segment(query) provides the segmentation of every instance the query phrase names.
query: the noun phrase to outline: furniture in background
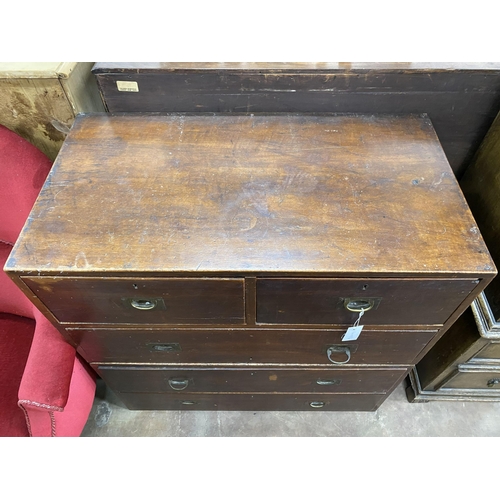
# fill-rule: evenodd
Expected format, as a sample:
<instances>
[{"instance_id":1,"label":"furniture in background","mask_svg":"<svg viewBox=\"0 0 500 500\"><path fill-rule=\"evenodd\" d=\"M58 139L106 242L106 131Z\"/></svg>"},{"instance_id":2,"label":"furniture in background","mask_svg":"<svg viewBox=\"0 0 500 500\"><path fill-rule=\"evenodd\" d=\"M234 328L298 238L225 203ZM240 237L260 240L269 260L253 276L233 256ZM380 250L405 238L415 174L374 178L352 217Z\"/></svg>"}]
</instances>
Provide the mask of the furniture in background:
<instances>
[{"instance_id":1,"label":"furniture in background","mask_svg":"<svg viewBox=\"0 0 500 500\"><path fill-rule=\"evenodd\" d=\"M263 114L249 115L99 115L79 115L6 265L7 273L131 409L369 411L377 408L497 274L428 116ZM358 322L365 328L347 331Z\"/></svg>"},{"instance_id":2,"label":"furniture in background","mask_svg":"<svg viewBox=\"0 0 500 500\"><path fill-rule=\"evenodd\" d=\"M0 352L0 436L78 436L84 427L93 403L95 388L95 374L76 353L74 347L67 343L56 328L33 305L3 271L4 265L25 222L52 164L50 160L32 145L15 133L0 125ZM37 254L37 247L28 247L30 253Z\"/></svg>"},{"instance_id":3,"label":"furniture in background","mask_svg":"<svg viewBox=\"0 0 500 500\"><path fill-rule=\"evenodd\" d=\"M415 368L411 373L407 393L410 401L421 402L437 400L486 401L500 401L500 280L495 278L467 311ZM498 268L500 260L500 114L494 122L471 164L466 171L460 183L462 189L494 261Z\"/></svg>"},{"instance_id":4,"label":"furniture in background","mask_svg":"<svg viewBox=\"0 0 500 500\"><path fill-rule=\"evenodd\" d=\"M500 63L170 63L166 62L134 63L98 62L93 69L106 108L109 112L212 113L297 113L428 114L432 122L450 164L458 179L468 166L500 108Z\"/></svg>"},{"instance_id":5,"label":"furniture in background","mask_svg":"<svg viewBox=\"0 0 500 500\"><path fill-rule=\"evenodd\" d=\"M77 114L81 112L104 112L104 107L95 80L91 72L92 62L25 62L23 63L0 63L0 123L29 141L52 160L54 160Z\"/></svg>"}]
</instances>

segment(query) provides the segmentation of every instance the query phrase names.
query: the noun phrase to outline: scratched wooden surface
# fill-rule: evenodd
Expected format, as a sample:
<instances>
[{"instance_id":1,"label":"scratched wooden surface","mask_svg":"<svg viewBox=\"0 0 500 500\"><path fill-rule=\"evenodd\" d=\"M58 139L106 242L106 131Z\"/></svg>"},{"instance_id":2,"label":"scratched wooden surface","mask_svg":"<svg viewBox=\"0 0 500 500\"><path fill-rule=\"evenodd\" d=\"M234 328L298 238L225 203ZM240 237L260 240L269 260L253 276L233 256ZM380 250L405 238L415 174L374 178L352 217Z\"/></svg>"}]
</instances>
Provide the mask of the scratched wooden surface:
<instances>
[{"instance_id":1,"label":"scratched wooden surface","mask_svg":"<svg viewBox=\"0 0 500 500\"><path fill-rule=\"evenodd\" d=\"M93 70L108 112L164 112L197 113L201 112L260 113L284 112L289 113L313 113L320 112L378 114L392 114L427 113L431 119L451 167L459 179L471 161L500 108L500 63L435 62L391 63L362 62L354 63L319 62L299 63L204 63L162 62L112 63L100 62L94 66ZM117 81L136 82L138 92L118 91Z\"/></svg>"},{"instance_id":2,"label":"scratched wooden surface","mask_svg":"<svg viewBox=\"0 0 500 500\"><path fill-rule=\"evenodd\" d=\"M457 274L494 275L494 266L428 118L424 116L393 117L288 115L284 116L114 116L104 115L78 116L6 267L36 272L105 272L218 273L313 273L367 275Z\"/></svg>"}]
</instances>

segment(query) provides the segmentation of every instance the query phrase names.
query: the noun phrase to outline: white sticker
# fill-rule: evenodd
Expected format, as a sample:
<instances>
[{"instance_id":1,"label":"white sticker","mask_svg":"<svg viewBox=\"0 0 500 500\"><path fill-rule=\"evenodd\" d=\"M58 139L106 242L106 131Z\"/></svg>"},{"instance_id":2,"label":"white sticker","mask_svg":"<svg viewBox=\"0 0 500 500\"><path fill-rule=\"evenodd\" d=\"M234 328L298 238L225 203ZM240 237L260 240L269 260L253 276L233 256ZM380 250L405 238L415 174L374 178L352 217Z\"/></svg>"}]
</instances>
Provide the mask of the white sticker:
<instances>
[{"instance_id":1,"label":"white sticker","mask_svg":"<svg viewBox=\"0 0 500 500\"><path fill-rule=\"evenodd\" d=\"M138 84L137 82L129 81L116 81L118 91L131 92L139 92Z\"/></svg>"},{"instance_id":2,"label":"white sticker","mask_svg":"<svg viewBox=\"0 0 500 500\"><path fill-rule=\"evenodd\" d=\"M360 335L364 325L359 325L357 326L349 327L346 332L342 337L342 341L350 341L357 340Z\"/></svg>"}]
</instances>

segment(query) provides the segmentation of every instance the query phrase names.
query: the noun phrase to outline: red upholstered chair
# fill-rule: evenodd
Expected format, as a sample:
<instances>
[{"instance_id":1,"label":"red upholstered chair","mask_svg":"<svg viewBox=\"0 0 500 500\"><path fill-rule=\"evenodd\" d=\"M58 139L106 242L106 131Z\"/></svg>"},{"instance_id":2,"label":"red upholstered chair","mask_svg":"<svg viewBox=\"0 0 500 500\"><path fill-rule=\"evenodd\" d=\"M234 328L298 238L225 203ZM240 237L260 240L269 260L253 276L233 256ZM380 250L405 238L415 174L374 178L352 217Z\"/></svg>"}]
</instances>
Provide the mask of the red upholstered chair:
<instances>
[{"instance_id":1,"label":"red upholstered chair","mask_svg":"<svg viewBox=\"0 0 500 500\"><path fill-rule=\"evenodd\" d=\"M2 271L13 245L20 233L51 166L51 162L31 144L3 126L0 126L0 436L79 436L89 416L95 393L95 374L80 358L74 349Z\"/></svg>"}]
</instances>

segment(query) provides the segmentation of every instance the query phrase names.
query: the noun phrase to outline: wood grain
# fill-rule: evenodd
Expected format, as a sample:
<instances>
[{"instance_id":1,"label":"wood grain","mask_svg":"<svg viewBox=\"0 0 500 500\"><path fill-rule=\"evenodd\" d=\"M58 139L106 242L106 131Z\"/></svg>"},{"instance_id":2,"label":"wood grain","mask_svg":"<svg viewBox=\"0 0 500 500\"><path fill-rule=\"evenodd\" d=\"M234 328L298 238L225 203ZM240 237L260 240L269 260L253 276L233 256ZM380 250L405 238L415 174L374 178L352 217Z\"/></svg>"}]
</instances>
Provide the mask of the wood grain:
<instances>
[{"instance_id":1,"label":"wood grain","mask_svg":"<svg viewBox=\"0 0 500 500\"><path fill-rule=\"evenodd\" d=\"M427 117L325 116L127 116L79 115L7 264L6 270L21 269L28 273L104 273L125 271L129 273L280 273L295 274L338 273L369 276L411 274L491 276L497 272Z\"/></svg>"},{"instance_id":2,"label":"wood grain","mask_svg":"<svg viewBox=\"0 0 500 500\"><path fill-rule=\"evenodd\" d=\"M427 113L431 119L454 172L459 179L469 164L500 108L500 64L494 63L243 63L97 63L93 70L108 110L112 112L170 112L191 113L204 112L259 113L282 112L290 113L333 112L337 113L392 114ZM139 92L119 92L116 81L132 81L138 84Z\"/></svg>"}]
</instances>

